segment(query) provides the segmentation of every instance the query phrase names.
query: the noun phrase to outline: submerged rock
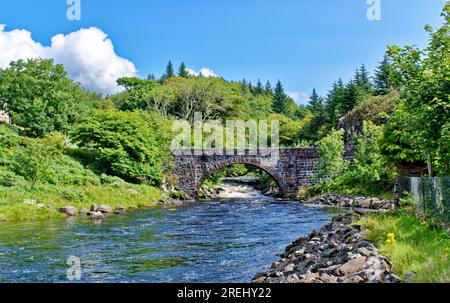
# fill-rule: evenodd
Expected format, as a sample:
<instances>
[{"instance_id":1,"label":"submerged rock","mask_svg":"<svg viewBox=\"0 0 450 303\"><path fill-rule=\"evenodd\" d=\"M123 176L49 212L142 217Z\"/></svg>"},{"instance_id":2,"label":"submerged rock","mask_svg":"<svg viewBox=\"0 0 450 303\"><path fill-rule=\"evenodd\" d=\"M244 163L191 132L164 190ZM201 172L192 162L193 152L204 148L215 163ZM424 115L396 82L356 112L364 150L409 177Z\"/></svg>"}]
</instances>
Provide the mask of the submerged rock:
<instances>
[{"instance_id":1,"label":"submerged rock","mask_svg":"<svg viewBox=\"0 0 450 303\"><path fill-rule=\"evenodd\" d=\"M114 214L125 214L126 210L124 209L126 208L120 205L119 205L115 207Z\"/></svg>"},{"instance_id":2,"label":"submerged rock","mask_svg":"<svg viewBox=\"0 0 450 303\"><path fill-rule=\"evenodd\" d=\"M101 212L94 212L92 213L91 214L91 220L97 221L102 220L106 219L105 218L105 215Z\"/></svg>"}]
</instances>

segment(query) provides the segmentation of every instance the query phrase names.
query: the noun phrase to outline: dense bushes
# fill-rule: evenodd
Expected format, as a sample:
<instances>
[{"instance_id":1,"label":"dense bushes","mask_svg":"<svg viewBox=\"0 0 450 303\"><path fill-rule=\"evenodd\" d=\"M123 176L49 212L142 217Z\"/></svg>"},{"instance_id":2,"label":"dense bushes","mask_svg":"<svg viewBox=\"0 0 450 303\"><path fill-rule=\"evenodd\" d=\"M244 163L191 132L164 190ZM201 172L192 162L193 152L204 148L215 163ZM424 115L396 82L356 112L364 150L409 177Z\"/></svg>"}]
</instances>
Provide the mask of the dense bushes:
<instances>
[{"instance_id":1,"label":"dense bushes","mask_svg":"<svg viewBox=\"0 0 450 303\"><path fill-rule=\"evenodd\" d=\"M117 176L129 181L154 185L158 185L163 181L164 172L168 165L170 144L170 132L167 131L168 127L164 127L165 122L152 115L141 112L131 112L110 111L106 112L99 112L94 116L88 122L78 125L72 133L72 140L82 147L91 151L105 173Z\"/></svg>"},{"instance_id":2,"label":"dense bushes","mask_svg":"<svg viewBox=\"0 0 450 303\"><path fill-rule=\"evenodd\" d=\"M388 161L386 157L382 156L380 149L380 141L383 135L383 127L374 125L371 121L365 121L362 132L357 139L357 151L354 156L354 160L348 163L348 169L341 174L309 189L310 194L315 194L329 192L334 192L346 194L381 195L392 191L396 176L393 164ZM320 162L326 172L325 177L342 168L342 158L343 146L342 137L331 140L333 136L327 136L319 144L319 150L321 158ZM321 175L325 174L322 171Z\"/></svg>"}]
</instances>

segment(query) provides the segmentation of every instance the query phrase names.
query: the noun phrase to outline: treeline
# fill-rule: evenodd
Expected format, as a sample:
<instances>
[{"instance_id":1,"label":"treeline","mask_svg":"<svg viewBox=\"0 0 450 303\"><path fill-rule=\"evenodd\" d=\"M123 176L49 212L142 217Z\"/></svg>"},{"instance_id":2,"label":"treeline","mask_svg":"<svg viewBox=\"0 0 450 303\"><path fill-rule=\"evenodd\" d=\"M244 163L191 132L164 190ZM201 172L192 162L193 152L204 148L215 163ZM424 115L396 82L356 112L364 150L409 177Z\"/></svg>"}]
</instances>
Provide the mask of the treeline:
<instances>
[{"instance_id":1,"label":"treeline","mask_svg":"<svg viewBox=\"0 0 450 303\"><path fill-rule=\"evenodd\" d=\"M354 126L357 135L362 132L365 119L377 126L383 125L378 147L381 155L393 163L408 163L420 166L425 164L429 175L449 175L449 163L450 138L449 131L449 4L443 9L444 25L435 31L427 27L430 34L430 44L424 51L412 46L390 47L372 77L364 65L357 69L353 77L346 83L341 78L335 82L326 96L319 96L314 89L307 105L297 105L285 92L282 84L279 80L274 87L268 82L264 85L259 79L255 85L245 80L235 82L216 77L190 74L183 62L177 72L170 61L165 72L159 79L151 75L146 79L134 78L119 78L116 83L125 88L123 92L105 97L90 93L68 78L63 66L54 64L52 60L40 59L12 62L9 68L0 69L0 108L11 115L19 135L39 139L57 133L63 134L62 144L71 150L72 157L96 173L116 176L130 182L160 185L170 168L170 127L173 119L192 120L195 112L202 112L204 120L251 119L280 120L280 143L284 146L308 146L316 144L343 125ZM12 171L5 159L0 165L0 171ZM25 144L18 144L20 148L26 148ZM2 144L4 150L8 145Z\"/></svg>"}]
</instances>

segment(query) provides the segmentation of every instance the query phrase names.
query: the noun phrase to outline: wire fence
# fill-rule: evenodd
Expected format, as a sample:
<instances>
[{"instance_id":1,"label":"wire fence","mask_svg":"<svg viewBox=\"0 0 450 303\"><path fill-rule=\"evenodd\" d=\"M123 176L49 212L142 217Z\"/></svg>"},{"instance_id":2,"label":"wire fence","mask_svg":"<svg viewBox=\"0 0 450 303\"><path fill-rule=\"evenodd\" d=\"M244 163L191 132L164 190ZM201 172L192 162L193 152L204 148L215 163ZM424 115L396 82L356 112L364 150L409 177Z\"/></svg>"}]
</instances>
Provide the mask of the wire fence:
<instances>
[{"instance_id":1,"label":"wire fence","mask_svg":"<svg viewBox=\"0 0 450 303\"><path fill-rule=\"evenodd\" d=\"M403 177L399 179L399 186L398 191L403 197L405 192L409 193L415 204L417 212L430 216L431 216L444 222L449 222L450 216L450 177L436 177L432 178L424 177Z\"/></svg>"}]
</instances>

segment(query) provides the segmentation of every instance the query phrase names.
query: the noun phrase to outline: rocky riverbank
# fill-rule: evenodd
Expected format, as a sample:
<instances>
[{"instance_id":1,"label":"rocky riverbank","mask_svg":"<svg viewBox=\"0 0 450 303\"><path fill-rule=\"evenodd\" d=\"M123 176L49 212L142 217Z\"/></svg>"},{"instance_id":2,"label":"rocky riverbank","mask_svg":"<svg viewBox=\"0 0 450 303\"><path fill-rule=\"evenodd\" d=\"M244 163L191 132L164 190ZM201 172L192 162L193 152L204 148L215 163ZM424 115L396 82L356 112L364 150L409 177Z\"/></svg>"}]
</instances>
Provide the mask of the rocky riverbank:
<instances>
[{"instance_id":1,"label":"rocky riverbank","mask_svg":"<svg viewBox=\"0 0 450 303\"><path fill-rule=\"evenodd\" d=\"M333 194L328 194L324 195L321 195L308 200L304 201L305 204L312 204L317 205L337 207L352 208L358 208L368 210L390 210L395 208L396 206L395 202L391 200L386 200L377 198L353 196Z\"/></svg>"},{"instance_id":2,"label":"rocky riverbank","mask_svg":"<svg viewBox=\"0 0 450 303\"><path fill-rule=\"evenodd\" d=\"M57 209L52 206L37 202L36 200L24 200L23 203L38 208L43 209L47 209L51 211L62 213L68 217L86 216L95 221L100 221L105 219L109 215L123 215L128 211L132 211L140 208L139 206L133 207L126 207L121 205L117 205L114 207L107 205L102 205L92 204L89 209L87 208L83 208L77 209L75 206L71 205L64 206ZM184 201L176 199L170 198L166 198L162 201L158 201L152 206L148 206L149 208L154 207L161 207L172 208L179 207L191 201Z\"/></svg>"},{"instance_id":3,"label":"rocky riverbank","mask_svg":"<svg viewBox=\"0 0 450 303\"><path fill-rule=\"evenodd\" d=\"M280 255L281 259L273 264L268 272L258 274L253 278L253 283L392 283L399 282L399 278L394 275L390 269L391 265L388 259L382 256L371 242L365 240L361 226L352 223L361 217L355 213L351 213L334 217L331 222L323 227L319 232L313 231L308 236L295 240L291 245L287 246L285 252Z\"/></svg>"}]
</instances>

